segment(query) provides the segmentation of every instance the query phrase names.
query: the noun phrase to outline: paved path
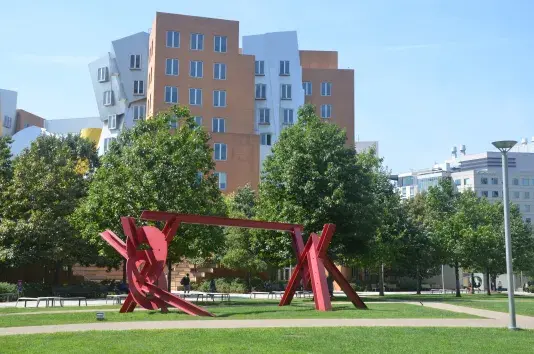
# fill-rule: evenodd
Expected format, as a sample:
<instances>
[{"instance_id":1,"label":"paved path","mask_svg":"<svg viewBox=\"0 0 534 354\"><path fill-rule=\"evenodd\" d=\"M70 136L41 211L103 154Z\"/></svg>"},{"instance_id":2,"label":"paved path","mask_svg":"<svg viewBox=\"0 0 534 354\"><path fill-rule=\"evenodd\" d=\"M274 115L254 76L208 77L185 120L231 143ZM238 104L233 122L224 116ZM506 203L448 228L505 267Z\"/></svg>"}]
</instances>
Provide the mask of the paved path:
<instances>
[{"instance_id":1,"label":"paved path","mask_svg":"<svg viewBox=\"0 0 534 354\"><path fill-rule=\"evenodd\" d=\"M254 320L211 320L207 321L197 320L171 321L112 322L100 322L77 324L17 327L4 328L0 329L0 336L5 335L50 333L63 332L74 332L96 330L113 330L118 331L122 330L191 329L243 328L331 327L459 327L507 328L508 314L499 312L477 309L443 303L433 303L424 303L424 306L444 310L470 314L486 318L476 319L443 319L437 318L415 319L276 319ZM534 329L534 317L524 316L517 316L518 326L525 329Z\"/></svg>"}]
</instances>

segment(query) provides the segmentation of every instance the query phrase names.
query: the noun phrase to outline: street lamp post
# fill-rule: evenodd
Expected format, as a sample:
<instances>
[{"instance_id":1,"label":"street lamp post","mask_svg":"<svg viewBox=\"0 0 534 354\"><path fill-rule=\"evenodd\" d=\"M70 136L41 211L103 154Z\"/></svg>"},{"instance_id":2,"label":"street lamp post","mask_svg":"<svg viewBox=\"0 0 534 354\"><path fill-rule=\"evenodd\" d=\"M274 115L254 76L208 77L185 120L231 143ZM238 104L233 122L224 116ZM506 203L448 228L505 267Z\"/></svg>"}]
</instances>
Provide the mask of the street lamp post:
<instances>
[{"instance_id":1,"label":"street lamp post","mask_svg":"<svg viewBox=\"0 0 534 354\"><path fill-rule=\"evenodd\" d=\"M497 141L492 143L502 154L503 187L504 224L505 230L506 261L508 284L508 292L509 312L510 320L509 329L516 330L516 321L514 297L514 280L512 258L512 247L511 242L509 212L508 177L508 158L507 154L518 141Z\"/></svg>"}]
</instances>

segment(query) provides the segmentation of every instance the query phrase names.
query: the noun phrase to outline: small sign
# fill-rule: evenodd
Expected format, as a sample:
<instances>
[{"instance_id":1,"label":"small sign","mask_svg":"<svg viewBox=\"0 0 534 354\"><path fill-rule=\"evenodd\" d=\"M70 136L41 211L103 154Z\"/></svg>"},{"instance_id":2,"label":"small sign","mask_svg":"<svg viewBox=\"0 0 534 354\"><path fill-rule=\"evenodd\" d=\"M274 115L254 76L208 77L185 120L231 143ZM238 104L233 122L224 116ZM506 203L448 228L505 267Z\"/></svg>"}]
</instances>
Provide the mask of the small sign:
<instances>
[{"instance_id":1,"label":"small sign","mask_svg":"<svg viewBox=\"0 0 534 354\"><path fill-rule=\"evenodd\" d=\"M104 312L97 312L96 315L96 319L99 321L103 321L105 319L105 315Z\"/></svg>"}]
</instances>

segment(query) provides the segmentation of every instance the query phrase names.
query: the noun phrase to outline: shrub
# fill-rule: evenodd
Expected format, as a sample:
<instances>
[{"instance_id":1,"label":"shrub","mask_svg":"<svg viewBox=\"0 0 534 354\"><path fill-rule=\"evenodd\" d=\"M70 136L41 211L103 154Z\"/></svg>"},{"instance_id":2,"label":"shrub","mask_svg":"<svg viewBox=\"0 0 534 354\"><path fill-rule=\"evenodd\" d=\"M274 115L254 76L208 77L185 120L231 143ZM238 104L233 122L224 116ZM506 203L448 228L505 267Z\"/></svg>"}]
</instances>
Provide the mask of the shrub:
<instances>
[{"instance_id":1,"label":"shrub","mask_svg":"<svg viewBox=\"0 0 534 354\"><path fill-rule=\"evenodd\" d=\"M534 285L530 285L528 288L528 292L530 293L534 293Z\"/></svg>"},{"instance_id":2,"label":"shrub","mask_svg":"<svg viewBox=\"0 0 534 354\"><path fill-rule=\"evenodd\" d=\"M246 281L240 278L216 278L215 281L217 292L228 293L246 293L247 290ZM204 292L209 292L210 290L209 283L210 285L210 280L205 280L198 286L198 290Z\"/></svg>"},{"instance_id":3,"label":"shrub","mask_svg":"<svg viewBox=\"0 0 534 354\"><path fill-rule=\"evenodd\" d=\"M354 283L350 283L350 286L357 292L363 292L367 289L365 289L365 285Z\"/></svg>"},{"instance_id":4,"label":"shrub","mask_svg":"<svg viewBox=\"0 0 534 354\"><path fill-rule=\"evenodd\" d=\"M106 296L109 292L109 287L98 282L89 281L85 281L81 283L76 285L69 285L57 287L53 287L53 294L60 296L80 296L92 298L98 298Z\"/></svg>"},{"instance_id":5,"label":"shrub","mask_svg":"<svg viewBox=\"0 0 534 354\"><path fill-rule=\"evenodd\" d=\"M50 285L49 284L39 283L23 283L23 286L22 295L26 297L32 297L49 296L52 294L52 290Z\"/></svg>"},{"instance_id":6,"label":"shrub","mask_svg":"<svg viewBox=\"0 0 534 354\"><path fill-rule=\"evenodd\" d=\"M16 284L13 284L5 282L0 282L0 294L9 293L17 293L17 288Z\"/></svg>"}]
</instances>

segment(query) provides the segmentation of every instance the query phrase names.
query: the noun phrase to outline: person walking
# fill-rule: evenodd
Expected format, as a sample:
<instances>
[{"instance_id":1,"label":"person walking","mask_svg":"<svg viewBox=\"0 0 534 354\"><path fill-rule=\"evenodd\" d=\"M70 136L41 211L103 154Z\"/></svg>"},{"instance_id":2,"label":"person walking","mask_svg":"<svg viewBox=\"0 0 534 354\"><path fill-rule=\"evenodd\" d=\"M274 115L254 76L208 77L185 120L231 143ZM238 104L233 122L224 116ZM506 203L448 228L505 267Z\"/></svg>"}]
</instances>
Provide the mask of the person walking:
<instances>
[{"instance_id":1,"label":"person walking","mask_svg":"<svg viewBox=\"0 0 534 354\"><path fill-rule=\"evenodd\" d=\"M184 289L184 294L189 293L191 288L190 285L190 280L189 273L185 273L187 274L181 279L180 284L183 285Z\"/></svg>"}]
</instances>

